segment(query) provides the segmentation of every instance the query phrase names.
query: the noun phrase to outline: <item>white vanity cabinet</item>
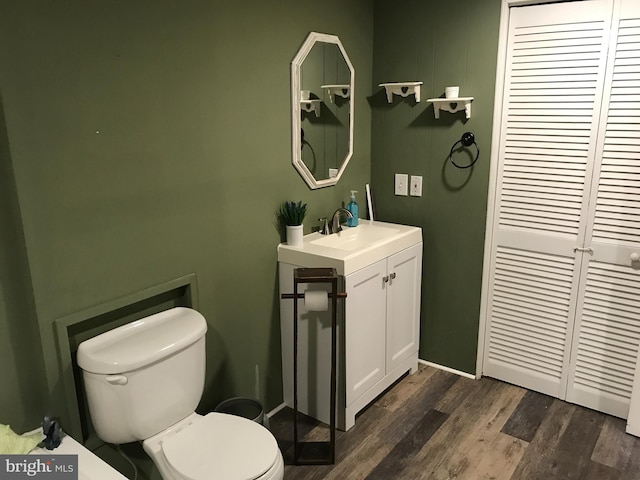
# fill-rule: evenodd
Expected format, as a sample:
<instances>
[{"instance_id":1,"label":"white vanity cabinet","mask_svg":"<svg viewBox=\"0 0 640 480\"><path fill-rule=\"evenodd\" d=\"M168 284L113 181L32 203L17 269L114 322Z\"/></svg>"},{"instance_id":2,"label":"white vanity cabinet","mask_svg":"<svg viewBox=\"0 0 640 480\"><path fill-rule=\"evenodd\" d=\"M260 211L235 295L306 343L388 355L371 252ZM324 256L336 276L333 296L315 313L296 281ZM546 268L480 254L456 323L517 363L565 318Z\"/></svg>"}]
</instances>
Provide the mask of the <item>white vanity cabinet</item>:
<instances>
[{"instance_id":1,"label":"white vanity cabinet","mask_svg":"<svg viewBox=\"0 0 640 480\"><path fill-rule=\"evenodd\" d=\"M422 244L420 243L345 277L347 297L345 304L345 406L345 430L353 426L355 414L368 404L408 370L414 373L417 368L419 337Z\"/></svg>"},{"instance_id":2,"label":"white vanity cabinet","mask_svg":"<svg viewBox=\"0 0 640 480\"><path fill-rule=\"evenodd\" d=\"M324 236L317 234L305 235L302 247L289 247L283 244L278 247L280 293L293 292L293 270L299 267L334 267L340 276L340 288L347 292L347 298L338 300L338 352L337 427L345 431L355 424L355 415L403 375L417 370L418 358L422 254L422 233L420 228L361 220L361 225L343 233ZM329 423L330 353L330 308L327 312L306 311L303 300L298 300L298 410L323 422ZM284 401L293 408L293 300L280 300ZM311 288L331 288L322 284L314 284Z\"/></svg>"}]
</instances>

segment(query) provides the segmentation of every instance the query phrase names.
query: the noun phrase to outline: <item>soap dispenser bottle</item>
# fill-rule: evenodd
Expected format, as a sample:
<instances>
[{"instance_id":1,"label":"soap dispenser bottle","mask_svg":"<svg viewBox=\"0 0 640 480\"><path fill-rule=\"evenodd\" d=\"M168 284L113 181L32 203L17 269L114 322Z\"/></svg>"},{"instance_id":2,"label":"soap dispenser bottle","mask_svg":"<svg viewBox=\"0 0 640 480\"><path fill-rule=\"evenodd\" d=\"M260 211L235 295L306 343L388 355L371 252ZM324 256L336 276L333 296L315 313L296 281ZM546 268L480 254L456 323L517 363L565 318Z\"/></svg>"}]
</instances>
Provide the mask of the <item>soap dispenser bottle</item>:
<instances>
[{"instance_id":1,"label":"soap dispenser bottle","mask_svg":"<svg viewBox=\"0 0 640 480\"><path fill-rule=\"evenodd\" d=\"M345 208L352 213L353 218L347 218L347 226L352 227L356 227L358 224L358 205L355 199L355 194L358 192L352 189L351 194L350 201Z\"/></svg>"}]
</instances>

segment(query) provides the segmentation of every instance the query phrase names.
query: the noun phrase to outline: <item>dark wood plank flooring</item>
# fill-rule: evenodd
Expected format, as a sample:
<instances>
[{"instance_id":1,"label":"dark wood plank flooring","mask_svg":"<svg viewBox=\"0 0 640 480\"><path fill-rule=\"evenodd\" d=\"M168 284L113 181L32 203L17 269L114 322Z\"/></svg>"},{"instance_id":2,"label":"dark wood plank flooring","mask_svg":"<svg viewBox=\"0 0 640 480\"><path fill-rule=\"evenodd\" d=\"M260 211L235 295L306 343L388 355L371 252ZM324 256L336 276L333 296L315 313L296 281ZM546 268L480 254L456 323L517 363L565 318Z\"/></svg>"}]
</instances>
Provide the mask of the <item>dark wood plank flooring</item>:
<instances>
[{"instance_id":1,"label":"dark wood plank flooring","mask_svg":"<svg viewBox=\"0 0 640 480\"><path fill-rule=\"evenodd\" d=\"M640 439L625 433L626 421L489 378L472 380L422 365L416 374L406 376L362 412L349 432L337 432L335 465L301 466L292 465L293 444L292 410L286 408L270 419L271 428L285 456L285 480L342 479L382 480L387 479L549 480L555 479L614 480L640 480ZM308 418L300 417L301 438L306 441L328 439L326 427Z\"/></svg>"}]
</instances>

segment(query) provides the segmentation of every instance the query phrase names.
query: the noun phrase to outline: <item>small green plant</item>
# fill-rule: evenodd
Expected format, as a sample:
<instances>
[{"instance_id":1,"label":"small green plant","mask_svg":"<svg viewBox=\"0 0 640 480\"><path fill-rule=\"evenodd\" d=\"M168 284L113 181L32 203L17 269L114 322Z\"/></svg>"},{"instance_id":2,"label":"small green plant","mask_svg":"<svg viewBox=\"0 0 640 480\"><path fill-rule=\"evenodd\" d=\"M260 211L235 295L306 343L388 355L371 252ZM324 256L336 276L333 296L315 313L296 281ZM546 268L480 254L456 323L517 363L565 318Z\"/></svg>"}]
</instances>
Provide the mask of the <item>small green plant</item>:
<instances>
[{"instance_id":1,"label":"small green plant","mask_svg":"<svg viewBox=\"0 0 640 480\"><path fill-rule=\"evenodd\" d=\"M307 212L307 204L302 204L302 202L286 201L279 207L278 215L287 226L291 226L302 225L302 224Z\"/></svg>"}]
</instances>

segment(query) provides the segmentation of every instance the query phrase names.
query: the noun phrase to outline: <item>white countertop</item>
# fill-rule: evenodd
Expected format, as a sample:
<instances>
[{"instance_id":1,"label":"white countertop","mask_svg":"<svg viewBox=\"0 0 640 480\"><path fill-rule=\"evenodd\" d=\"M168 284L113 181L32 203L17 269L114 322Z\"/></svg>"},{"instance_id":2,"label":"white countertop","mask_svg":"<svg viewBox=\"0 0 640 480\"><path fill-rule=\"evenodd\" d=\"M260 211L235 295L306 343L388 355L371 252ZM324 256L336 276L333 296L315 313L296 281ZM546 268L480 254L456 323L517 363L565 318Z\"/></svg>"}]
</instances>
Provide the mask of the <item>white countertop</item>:
<instances>
[{"instance_id":1,"label":"white countertop","mask_svg":"<svg viewBox=\"0 0 640 480\"><path fill-rule=\"evenodd\" d=\"M358 227L344 227L342 232L326 235L315 232L304 236L302 246L298 247L290 246L284 243L278 245L278 261L303 267L314 268L335 268L339 275L347 275L405 249L422 242L422 230L418 227L374 221L360 219Z\"/></svg>"}]
</instances>

